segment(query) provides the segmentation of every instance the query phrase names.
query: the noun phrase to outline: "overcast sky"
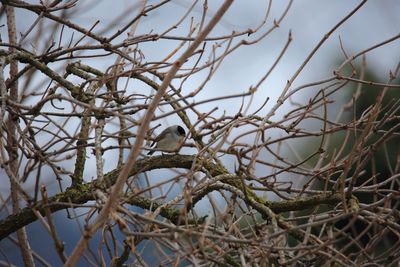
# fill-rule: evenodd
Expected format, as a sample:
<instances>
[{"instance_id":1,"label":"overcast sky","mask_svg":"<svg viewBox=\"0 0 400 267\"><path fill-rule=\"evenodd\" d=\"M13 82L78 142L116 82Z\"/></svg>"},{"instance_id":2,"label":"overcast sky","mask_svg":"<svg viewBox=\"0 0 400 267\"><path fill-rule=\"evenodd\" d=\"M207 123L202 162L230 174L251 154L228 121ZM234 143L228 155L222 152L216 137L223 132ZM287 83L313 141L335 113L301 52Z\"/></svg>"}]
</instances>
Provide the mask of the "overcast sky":
<instances>
[{"instance_id":1,"label":"overcast sky","mask_svg":"<svg viewBox=\"0 0 400 267\"><path fill-rule=\"evenodd\" d=\"M269 96L272 104L290 78L323 36L361 1L349 0L295 0L287 15L278 28L267 37L255 45L244 47L235 52L226 60L199 97L203 99L221 95L242 93L257 82L264 75L276 58L286 41L291 29L293 40L287 52L268 80L261 86L253 103L260 104ZM400 30L400 0L371 0L334 33L315 55L296 81L294 86L329 77L335 68L334 64L340 64L344 59L344 55L340 50L339 35L346 51L350 55L355 54L373 45L399 34ZM94 29L100 31L114 21L116 30L134 17L136 13L120 16L124 11L138 5L140 1L85 0L78 2L79 14L72 15L72 21L89 29L95 21L100 20L99 25ZM237 0L210 36L229 34L233 31L241 31L260 25L269 1L253 0ZM161 33L172 24L177 22L186 11L192 1L184 0L175 0L143 18L135 34ZM367 54L368 65L379 73L383 82L400 61L400 41L397 40ZM144 52L147 61L158 61L168 55L177 46L175 41L141 43L140 48ZM17 10L17 31L24 32L37 17L30 12ZM265 28L269 28L282 13L288 1L279 0L272 2L272 10ZM115 62L115 57L106 59L95 59L84 62L104 71ZM238 106L231 103L240 104L241 99L217 103L221 113L225 111L235 113ZM185 85L184 90L191 91L203 81L204 75L194 75ZM202 12L202 1L199 2L190 15L194 17L195 22L199 22ZM221 4L221 0L209 0L209 19ZM183 26L172 31L169 35L179 36L187 33L188 27ZM6 27L0 27L2 39L6 42L7 36ZM198 107L203 111L209 111L211 104ZM24 44L26 49L31 49L28 38ZM1 190L8 190L9 186L5 183L1 186ZM54 33L47 31L42 38ZM176 117L165 123L173 124ZM5 24L4 15L0 24ZM150 5L160 1L149 1ZM182 25L188 26L190 20ZM112 163L109 168L116 167ZM126 36L122 35L119 41ZM55 34L54 39L58 38Z\"/></svg>"},{"instance_id":2,"label":"overcast sky","mask_svg":"<svg viewBox=\"0 0 400 267\"><path fill-rule=\"evenodd\" d=\"M262 77L276 58L286 41L289 30L292 31L293 40L287 52L280 63L258 93L257 97L261 102L267 96L274 98L279 94L286 83L310 52L327 32L356 6L361 2L353 0L345 1L319 0L296 0L292 5L286 17L275 31L257 44L240 49L228 58L218 72L208 84L201 97L207 97L229 93L240 93L245 91ZM344 55L340 50L339 35L341 38L346 52L351 55L398 34L400 27L400 0L370 0L329 38L313 58L295 82L294 86L332 76L333 64L344 60ZM211 35L230 34L233 30L242 31L259 25L264 16L269 1L251 0L240 0L235 2ZM126 22L132 16L116 17L137 1L86 1L84 10L81 14L74 16L74 22L90 25L99 18L101 21L99 29L117 18L117 22ZM151 32L161 33L173 23L177 22L186 11L192 1L176 0L151 13L141 21L137 30L137 34L143 34ZM394 68L400 58L400 41L398 40L390 44L371 52L367 56L368 64L378 71L383 80L388 76L389 70ZM175 41L158 42L140 45L148 61L157 60L166 56L176 45ZM268 29L272 24L273 20L280 16L289 1L273 1L271 13L266 24ZM198 22L202 13L202 1L199 2L190 15ZM202 82L202 76L194 76L185 87L188 90ZM223 1L208 1L210 18ZM178 36L187 33L189 27L180 27L168 34ZM95 63L100 69L107 69L107 65L103 60ZM229 103L224 107L228 110L233 106ZM156 0L148 3L158 3Z\"/></svg>"}]
</instances>

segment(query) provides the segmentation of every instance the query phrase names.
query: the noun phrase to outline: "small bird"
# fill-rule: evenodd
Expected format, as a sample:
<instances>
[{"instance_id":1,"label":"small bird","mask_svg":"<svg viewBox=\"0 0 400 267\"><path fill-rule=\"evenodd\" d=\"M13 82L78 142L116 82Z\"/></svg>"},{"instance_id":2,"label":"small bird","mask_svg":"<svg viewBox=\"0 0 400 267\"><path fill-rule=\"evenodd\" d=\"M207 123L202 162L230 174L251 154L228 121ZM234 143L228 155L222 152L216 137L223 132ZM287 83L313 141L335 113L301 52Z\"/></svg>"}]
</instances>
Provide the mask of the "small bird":
<instances>
[{"instance_id":1,"label":"small bird","mask_svg":"<svg viewBox=\"0 0 400 267\"><path fill-rule=\"evenodd\" d=\"M155 151L172 152L177 152L182 144L186 134L184 129L180 126L178 125L174 125L165 129L157 136L153 142L150 147L153 147L155 143L156 143L155 147L150 151L149 150L148 155L152 155Z\"/></svg>"}]
</instances>

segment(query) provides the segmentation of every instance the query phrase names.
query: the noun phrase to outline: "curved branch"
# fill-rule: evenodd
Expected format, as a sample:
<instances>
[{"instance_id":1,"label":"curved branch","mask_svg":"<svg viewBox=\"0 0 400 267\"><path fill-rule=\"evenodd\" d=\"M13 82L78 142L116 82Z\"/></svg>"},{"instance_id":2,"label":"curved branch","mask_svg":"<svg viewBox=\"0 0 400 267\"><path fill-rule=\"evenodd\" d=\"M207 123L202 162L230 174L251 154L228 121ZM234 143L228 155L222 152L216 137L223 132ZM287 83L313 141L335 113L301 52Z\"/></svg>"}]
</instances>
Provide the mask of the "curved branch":
<instances>
[{"instance_id":1,"label":"curved branch","mask_svg":"<svg viewBox=\"0 0 400 267\"><path fill-rule=\"evenodd\" d=\"M87 102L90 98L90 97L82 93L80 87L75 85L71 82L64 78L47 66L47 65L36 59L34 55L29 53L23 52L16 52L11 54L3 50L0 50L0 56L7 56L6 65L12 60L17 60L22 63L28 64L33 67L37 69L50 78L58 83L69 91L73 97L80 101Z\"/></svg>"},{"instance_id":2,"label":"curved branch","mask_svg":"<svg viewBox=\"0 0 400 267\"><path fill-rule=\"evenodd\" d=\"M104 180L100 182L96 180L86 184L78 184L70 187L64 192L55 195L47 199L48 207L52 213L65 208L73 208L72 204L82 204L95 199L93 192L99 188L110 188L115 182L120 172L121 168L117 168L104 175ZM139 173L155 169L170 168L182 168L191 169L193 166L194 156L188 155L165 155L142 159L137 161L130 171L129 176L133 176ZM19 213L11 215L0 221L0 240L6 237L20 228L38 220L33 211L35 209L45 216L45 212L43 202L38 202L21 210ZM202 162L197 158L198 165L207 169L213 176L221 174L221 168L214 164L206 161ZM172 214L167 208L160 214L174 221L173 217L167 215ZM136 198L137 204L142 203L144 208L148 208L145 200L140 203L140 197Z\"/></svg>"},{"instance_id":3,"label":"curved branch","mask_svg":"<svg viewBox=\"0 0 400 267\"><path fill-rule=\"evenodd\" d=\"M33 210L35 209L45 216L45 207L47 207L52 213L67 208L74 208L73 204L83 204L89 201L95 200L94 191L99 188L108 189L115 183L121 168L117 168L104 175L104 180L100 182L96 180L86 184L80 184L70 187L64 192L60 193L48 198L46 206L43 202L39 202L31 206L26 207L16 214L11 215L0 221L0 241L18 229L38 220ZM194 159L199 167L200 172L203 167L214 178L227 172L218 165L195 156L189 155L164 155L149 158L145 158L137 161L130 171L130 177L150 170L166 168L177 168L192 169L194 164ZM269 202L258 203L261 205L265 205L275 213L298 210L303 210L323 204L334 205L341 201L341 196L338 194L320 195L297 200ZM127 195L124 202L149 210L156 210L161 204L144 197L133 195ZM207 194L213 191L223 189L220 183L211 184L196 192L196 196L193 199L193 203L192 207ZM179 224L180 209L170 208L161 208L160 215L168 219L175 224ZM234 179L230 178L228 179L221 179L222 182L235 186Z\"/></svg>"}]
</instances>

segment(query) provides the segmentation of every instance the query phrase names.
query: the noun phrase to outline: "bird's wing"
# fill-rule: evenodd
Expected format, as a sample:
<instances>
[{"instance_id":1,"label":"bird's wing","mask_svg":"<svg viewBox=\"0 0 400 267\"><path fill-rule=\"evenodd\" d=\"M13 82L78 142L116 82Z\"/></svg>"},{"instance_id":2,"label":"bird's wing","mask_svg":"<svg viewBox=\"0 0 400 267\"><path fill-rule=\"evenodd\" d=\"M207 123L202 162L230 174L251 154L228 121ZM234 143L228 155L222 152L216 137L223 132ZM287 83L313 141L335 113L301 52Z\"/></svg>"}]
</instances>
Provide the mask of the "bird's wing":
<instances>
[{"instance_id":1,"label":"bird's wing","mask_svg":"<svg viewBox=\"0 0 400 267\"><path fill-rule=\"evenodd\" d=\"M166 129L164 129L154 140L150 146L151 147L152 147L159 141L163 138L170 132L168 128Z\"/></svg>"}]
</instances>

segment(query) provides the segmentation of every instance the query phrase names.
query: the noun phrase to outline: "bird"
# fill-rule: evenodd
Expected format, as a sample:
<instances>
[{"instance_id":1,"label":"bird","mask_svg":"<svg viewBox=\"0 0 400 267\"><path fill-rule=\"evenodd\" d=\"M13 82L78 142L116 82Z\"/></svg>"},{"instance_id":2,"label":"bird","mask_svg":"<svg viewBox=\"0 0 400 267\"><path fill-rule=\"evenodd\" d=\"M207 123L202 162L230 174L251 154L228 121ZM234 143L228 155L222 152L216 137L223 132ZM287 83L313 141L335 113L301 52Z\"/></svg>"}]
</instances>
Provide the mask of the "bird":
<instances>
[{"instance_id":1,"label":"bird","mask_svg":"<svg viewBox=\"0 0 400 267\"><path fill-rule=\"evenodd\" d=\"M182 144L186 134L184 128L178 125L173 125L163 130L154 140L150 147L155 147L146 154L148 155L152 155L155 151L172 152L177 152ZM156 144L155 146L153 145Z\"/></svg>"}]
</instances>

